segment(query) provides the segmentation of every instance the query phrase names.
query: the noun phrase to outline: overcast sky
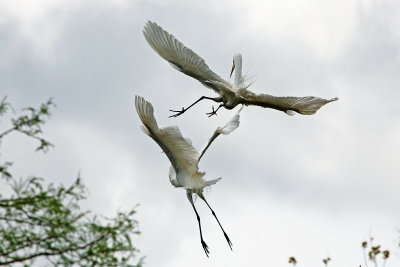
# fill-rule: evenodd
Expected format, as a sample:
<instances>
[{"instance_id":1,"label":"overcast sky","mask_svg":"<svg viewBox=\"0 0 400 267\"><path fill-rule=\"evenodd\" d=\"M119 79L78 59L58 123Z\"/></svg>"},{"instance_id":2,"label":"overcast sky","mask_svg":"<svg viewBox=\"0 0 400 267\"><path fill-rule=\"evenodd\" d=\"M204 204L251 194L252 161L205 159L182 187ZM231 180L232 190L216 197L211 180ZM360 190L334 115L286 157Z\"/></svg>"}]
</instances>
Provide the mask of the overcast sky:
<instances>
[{"instance_id":1,"label":"overcast sky","mask_svg":"<svg viewBox=\"0 0 400 267\"><path fill-rule=\"evenodd\" d=\"M45 128L45 136L56 146L47 155L33 153L36 143L16 134L3 140L1 160L15 161L12 171L17 177L35 174L55 183L72 184L79 171L90 193L83 207L111 217L119 210L126 210L139 204L137 217L142 234L133 240L146 258L146 266L288 266L288 257L295 256L301 266L323 266L321 258L332 257L331 266L358 266L363 263L361 243L372 234L376 242L393 252L386 266L400 266L399 234L400 224L400 104L400 2L393 0L337 0L203 1L155 0L149 1L107 0L97 1L8 0L0 2L0 97L6 94L16 110L29 105L38 105L53 96L57 106ZM282 96L317 96L325 98L339 97L339 101L326 105L313 116L290 116L278 111L256 107L244 108L240 127L230 135L220 137L207 152L199 167L207 173L206 179L223 178L205 194L233 242L233 252L228 246L216 222L202 201L195 201L202 219L204 238L210 249L210 258L206 258L200 244L196 218L183 190L173 188L168 181L169 161L155 142L141 132L139 119L134 108L134 95L139 94L152 103L160 126L178 125L185 136L190 137L198 150L204 145L216 127L224 124L236 111L220 110L218 116L206 118L213 104L205 101L178 118L170 119L168 110L186 106L203 95L214 96L213 92L194 80L175 70L152 50L143 37L142 28L149 19L156 22L205 59L210 68L225 79L229 79L233 53L243 54L243 72L254 77L253 92Z\"/></svg>"}]
</instances>

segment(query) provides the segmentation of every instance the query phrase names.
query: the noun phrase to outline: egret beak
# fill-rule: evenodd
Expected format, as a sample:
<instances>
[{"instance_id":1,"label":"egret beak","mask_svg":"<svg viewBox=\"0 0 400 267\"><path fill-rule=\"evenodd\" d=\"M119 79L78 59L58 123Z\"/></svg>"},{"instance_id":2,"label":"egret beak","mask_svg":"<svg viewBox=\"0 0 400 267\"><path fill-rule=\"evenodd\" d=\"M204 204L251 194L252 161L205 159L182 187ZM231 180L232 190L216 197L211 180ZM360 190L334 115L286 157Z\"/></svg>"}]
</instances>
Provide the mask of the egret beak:
<instances>
[{"instance_id":1,"label":"egret beak","mask_svg":"<svg viewBox=\"0 0 400 267\"><path fill-rule=\"evenodd\" d=\"M232 69L230 75L230 79L235 68L235 64L233 62Z\"/></svg>"}]
</instances>

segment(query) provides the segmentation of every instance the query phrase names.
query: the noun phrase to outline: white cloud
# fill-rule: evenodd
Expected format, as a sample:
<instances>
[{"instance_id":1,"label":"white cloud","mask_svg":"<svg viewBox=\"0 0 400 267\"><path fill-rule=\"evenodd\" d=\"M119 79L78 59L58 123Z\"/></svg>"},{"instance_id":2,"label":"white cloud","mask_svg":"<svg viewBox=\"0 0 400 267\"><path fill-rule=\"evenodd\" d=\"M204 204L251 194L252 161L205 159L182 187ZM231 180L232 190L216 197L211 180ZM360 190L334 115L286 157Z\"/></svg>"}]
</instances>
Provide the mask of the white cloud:
<instances>
[{"instance_id":1,"label":"white cloud","mask_svg":"<svg viewBox=\"0 0 400 267\"><path fill-rule=\"evenodd\" d=\"M70 1L64 0L58 1L46 0L28 1L30 0L12 1L0 1L0 27L10 28L14 29L9 41L9 53L18 53L19 49L28 49L37 59L46 61L48 63L52 62L54 63L64 59L60 57L59 49L61 44L60 42L64 33L64 27L69 23L75 19L74 14L81 10L86 10L87 16L96 16L106 11L111 12L121 12L132 3L126 0L105 0L97 1L93 0L85 1Z\"/></svg>"},{"instance_id":2,"label":"white cloud","mask_svg":"<svg viewBox=\"0 0 400 267\"><path fill-rule=\"evenodd\" d=\"M0 26L13 28L13 32L9 42L13 48L10 52L18 53L18 49L27 47L32 53L40 59L47 60L53 60L56 55L55 47L59 38L63 24L67 18L68 10L73 9L73 5L66 5L67 1L59 2L44 0L39 1L2 1L0 4Z\"/></svg>"},{"instance_id":3,"label":"white cloud","mask_svg":"<svg viewBox=\"0 0 400 267\"><path fill-rule=\"evenodd\" d=\"M355 30L357 25L357 19L355 15L359 7L359 1L338 1L322 2L317 0L297 1L288 0L282 1L261 1L256 0L247 2L237 1L220 3L218 8L222 9L227 6L234 6L233 15L236 19L231 30L234 40L238 40L245 38L249 41L272 43L291 42L299 42L308 47L314 52L317 57L324 60L331 60L336 58L342 52L344 47Z\"/></svg>"}]
</instances>

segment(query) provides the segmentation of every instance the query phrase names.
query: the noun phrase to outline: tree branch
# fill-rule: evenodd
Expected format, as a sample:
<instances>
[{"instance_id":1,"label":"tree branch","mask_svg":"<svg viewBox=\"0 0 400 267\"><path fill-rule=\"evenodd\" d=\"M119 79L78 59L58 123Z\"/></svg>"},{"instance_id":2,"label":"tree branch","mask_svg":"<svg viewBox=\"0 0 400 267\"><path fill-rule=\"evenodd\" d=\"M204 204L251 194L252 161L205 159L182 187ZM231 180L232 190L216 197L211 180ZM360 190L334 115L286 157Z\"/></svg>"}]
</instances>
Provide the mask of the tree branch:
<instances>
[{"instance_id":1,"label":"tree branch","mask_svg":"<svg viewBox=\"0 0 400 267\"><path fill-rule=\"evenodd\" d=\"M7 134L17 129L17 126L15 126L7 130L2 133L0 133L0 139Z\"/></svg>"},{"instance_id":2,"label":"tree branch","mask_svg":"<svg viewBox=\"0 0 400 267\"><path fill-rule=\"evenodd\" d=\"M107 237L110 234L104 234L98 238L84 245L73 248L67 248L63 250L59 250L52 252L45 252L47 251L40 252L24 257L19 258L15 258L11 260L2 262L0 262L0 265L7 265L19 262L30 260L37 257L44 256L49 257L47 256L52 256L59 255L70 252L73 252L85 249L91 246Z\"/></svg>"}]
</instances>

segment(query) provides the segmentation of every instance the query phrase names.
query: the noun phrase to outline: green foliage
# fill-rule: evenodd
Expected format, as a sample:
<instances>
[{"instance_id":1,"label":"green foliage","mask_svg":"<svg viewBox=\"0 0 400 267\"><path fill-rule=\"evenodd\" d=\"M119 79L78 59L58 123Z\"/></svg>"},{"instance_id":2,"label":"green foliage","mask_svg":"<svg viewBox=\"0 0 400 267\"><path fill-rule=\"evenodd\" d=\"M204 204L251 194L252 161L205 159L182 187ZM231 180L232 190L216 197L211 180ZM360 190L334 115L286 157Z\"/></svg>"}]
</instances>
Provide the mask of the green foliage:
<instances>
[{"instance_id":1,"label":"green foliage","mask_svg":"<svg viewBox=\"0 0 400 267\"><path fill-rule=\"evenodd\" d=\"M8 134L13 131L19 132L24 134L39 141L40 143L36 150L41 151L47 152L49 148L53 145L42 137L41 138L42 130L42 125L44 125L45 121L50 115L50 108L55 105L51 99L44 103L38 108L29 107L22 110L27 113L16 118L11 118L12 127L0 133L0 143L4 136ZM0 116L3 116L12 106L6 101L6 97L4 97L0 103Z\"/></svg>"},{"instance_id":2,"label":"green foliage","mask_svg":"<svg viewBox=\"0 0 400 267\"><path fill-rule=\"evenodd\" d=\"M3 116L8 110L8 108L12 108L10 104L7 102L6 101L7 97L3 97L2 101L0 103L0 116Z\"/></svg>"},{"instance_id":3,"label":"green foliage","mask_svg":"<svg viewBox=\"0 0 400 267\"><path fill-rule=\"evenodd\" d=\"M119 212L113 219L100 216L90 216L90 211L80 211L79 201L85 199L86 189L79 176L70 187L50 185L45 185L44 179L32 176L26 179L15 179L9 170L12 165L11 161L0 164L0 171L1 177L11 189L11 193L6 197L0 196L0 265L9 265L20 263L26 266L33 266L34 262L39 258L54 266L142 266L143 258L138 261L134 259L138 251L133 245L131 237L140 233L136 230L138 223L133 219L135 212L134 208L127 213ZM51 144L40 136L42 132L41 126L45 123L45 118L50 115L49 108L54 105L51 99L37 109L30 107L24 110L28 113L11 120L13 126L0 134L0 140L6 135L14 131L22 133L41 142L37 150L47 151ZM4 115L10 106L4 97L0 104L0 116Z\"/></svg>"}]
</instances>

